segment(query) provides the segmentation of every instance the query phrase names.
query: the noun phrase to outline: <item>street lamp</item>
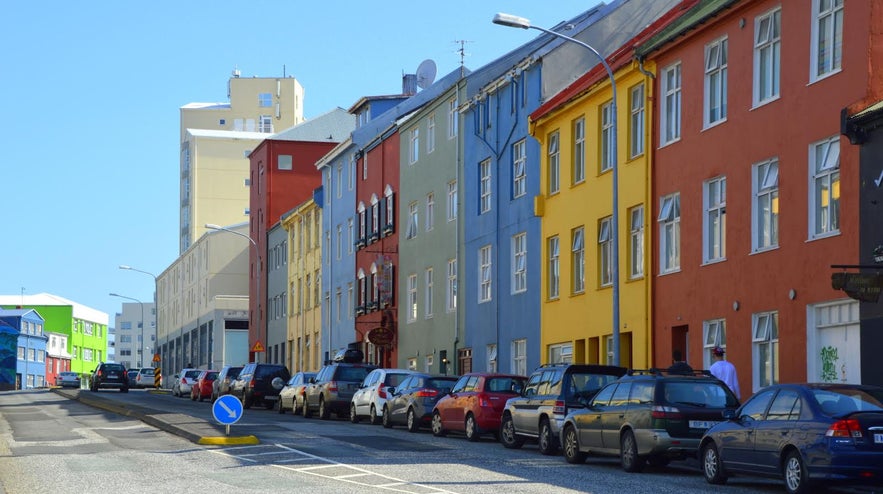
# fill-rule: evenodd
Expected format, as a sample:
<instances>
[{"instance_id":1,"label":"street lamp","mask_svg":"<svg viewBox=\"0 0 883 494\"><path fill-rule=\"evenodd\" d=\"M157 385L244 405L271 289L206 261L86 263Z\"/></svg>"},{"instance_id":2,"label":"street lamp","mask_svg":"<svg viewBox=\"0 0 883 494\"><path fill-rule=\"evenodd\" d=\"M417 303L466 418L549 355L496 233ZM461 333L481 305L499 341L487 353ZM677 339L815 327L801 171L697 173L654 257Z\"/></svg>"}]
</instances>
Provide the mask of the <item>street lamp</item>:
<instances>
[{"instance_id":1,"label":"street lamp","mask_svg":"<svg viewBox=\"0 0 883 494\"><path fill-rule=\"evenodd\" d=\"M261 259L257 244L249 235L214 224L206 223L204 227L210 230L218 230L223 231L237 235L247 239L250 243L254 251L256 258L256 267L255 271L256 289L255 295L256 301L256 310L255 321L258 327L258 333L260 330L260 310L261 306L260 289L261 280L260 271ZM265 332L265 337L264 346L269 345L268 338L268 326ZM265 363L268 362L269 352L265 351Z\"/></svg>"},{"instance_id":2,"label":"street lamp","mask_svg":"<svg viewBox=\"0 0 883 494\"><path fill-rule=\"evenodd\" d=\"M616 81L612 69L602 55L593 47L577 39L543 28L531 25L528 19L510 14L498 13L493 17L493 23L505 26L526 29L534 29L574 43L587 49L597 56L606 71L611 83L612 95L611 111L612 115L612 142L611 146L612 162L612 215L611 219L612 279L612 313L613 362L616 366L620 364L620 344L619 275L619 242L618 179L618 165L617 142L618 138Z\"/></svg>"},{"instance_id":3,"label":"street lamp","mask_svg":"<svg viewBox=\"0 0 883 494\"><path fill-rule=\"evenodd\" d=\"M143 367L144 341L144 309L143 302L137 299L130 297L114 293L110 293L109 296L117 297L134 301L138 303L141 307L141 346L139 359L138 364L138 368Z\"/></svg>"},{"instance_id":4,"label":"street lamp","mask_svg":"<svg viewBox=\"0 0 883 494\"><path fill-rule=\"evenodd\" d=\"M158 296L158 279L156 275L150 272L141 270L127 265L120 265L118 269L134 271L145 274L153 277L154 281L154 301L155 323L156 338L158 341L159 333L159 319Z\"/></svg>"}]
</instances>

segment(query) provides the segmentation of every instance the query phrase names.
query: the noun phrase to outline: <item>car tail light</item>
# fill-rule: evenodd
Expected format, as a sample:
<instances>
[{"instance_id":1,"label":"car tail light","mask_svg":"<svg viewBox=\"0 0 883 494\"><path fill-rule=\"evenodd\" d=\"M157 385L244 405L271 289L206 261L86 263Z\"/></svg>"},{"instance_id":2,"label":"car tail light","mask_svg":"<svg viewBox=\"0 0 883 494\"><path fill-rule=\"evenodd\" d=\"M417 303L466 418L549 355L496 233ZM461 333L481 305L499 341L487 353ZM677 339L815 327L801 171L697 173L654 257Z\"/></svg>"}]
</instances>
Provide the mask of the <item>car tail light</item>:
<instances>
[{"instance_id":1,"label":"car tail light","mask_svg":"<svg viewBox=\"0 0 883 494\"><path fill-rule=\"evenodd\" d=\"M377 394L379 398L381 398L386 399L387 397L386 388L384 388L384 384L380 383L377 388Z\"/></svg>"},{"instance_id":2,"label":"car tail light","mask_svg":"<svg viewBox=\"0 0 883 494\"><path fill-rule=\"evenodd\" d=\"M847 438L851 439L862 438L862 433L859 421L855 419L841 419L833 423L828 429L825 434L827 437L842 438Z\"/></svg>"},{"instance_id":3,"label":"car tail light","mask_svg":"<svg viewBox=\"0 0 883 494\"><path fill-rule=\"evenodd\" d=\"M415 393L415 396L418 397L428 398L429 397L436 397L438 394L438 390L432 389L421 389Z\"/></svg>"},{"instance_id":4,"label":"car tail light","mask_svg":"<svg viewBox=\"0 0 883 494\"><path fill-rule=\"evenodd\" d=\"M566 415L566 409L565 402L560 400L556 401L553 407L553 414L556 415Z\"/></svg>"},{"instance_id":5,"label":"car tail light","mask_svg":"<svg viewBox=\"0 0 883 494\"><path fill-rule=\"evenodd\" d=\"M485 394L480 394L478 397L478 403L479 407L491 407L492 405L488 397L489 396L483 395Z\"/></svg>"},{"instance_id":6,"label":"car tail light","mask_svg":"<svg viewBox=\"0 0 883 494\"><path fill-rule=\"evenodd\" d=\"M256 385L256 379L253 378L249 383L250 387L254 388Z\"/></svg>"},{"instance_id":7,"label":"car tail light","mask_svg":"<svg viewBox=\"0 0 883 494\"><path fill-rule=\"evenodd\" d=\"M339 391L338 390L338 385L336 381L330 381L327 386L328 391L335 392Z\"/></svg>"},{"instance_id":8,"label":"car tail light","mask_svg":"<svg viewBox=\"0 0 883 494\"><path fill-rule=\"evenodd\" d=\"M661 406L657 405L652 408L651 413L652 418L657 419L679 419L683 418L683 417L679 409L675 407L665 406Z\"/></svg>"}]
</instances>

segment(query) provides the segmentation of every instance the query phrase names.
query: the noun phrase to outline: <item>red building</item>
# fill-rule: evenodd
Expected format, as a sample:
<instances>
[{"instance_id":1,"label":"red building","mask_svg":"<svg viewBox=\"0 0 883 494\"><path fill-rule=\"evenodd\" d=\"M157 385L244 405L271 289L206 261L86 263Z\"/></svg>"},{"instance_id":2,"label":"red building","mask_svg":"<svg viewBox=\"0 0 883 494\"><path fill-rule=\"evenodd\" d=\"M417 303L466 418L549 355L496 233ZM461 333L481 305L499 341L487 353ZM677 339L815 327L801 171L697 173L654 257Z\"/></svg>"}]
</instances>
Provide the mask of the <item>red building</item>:
<instances>
[{"instance_id":1,"label":"red building","mask_svg":"<svg viewBox=\"0 0 883 494\"><path fill-rule=\"evenodd\" d=\"M831 265L859 263L858 148L840 135L841 110L879 99L881 79L874 69L882 64L879 47L883 7L879 2L735 0L710 0L697 3L663 31L637 49L638 62L652 59L656 64L652 137L656 147L652 166L653 214L647 218L652 237L654 361L656 366L668 367L674 350L682 351L693 368L709 368L711 348L720 345L737 368L743 400L761 387L777 382L814 381L862 382L871 367L861 359L859 304L831 286Z\"/></svg>"}]
</instances>

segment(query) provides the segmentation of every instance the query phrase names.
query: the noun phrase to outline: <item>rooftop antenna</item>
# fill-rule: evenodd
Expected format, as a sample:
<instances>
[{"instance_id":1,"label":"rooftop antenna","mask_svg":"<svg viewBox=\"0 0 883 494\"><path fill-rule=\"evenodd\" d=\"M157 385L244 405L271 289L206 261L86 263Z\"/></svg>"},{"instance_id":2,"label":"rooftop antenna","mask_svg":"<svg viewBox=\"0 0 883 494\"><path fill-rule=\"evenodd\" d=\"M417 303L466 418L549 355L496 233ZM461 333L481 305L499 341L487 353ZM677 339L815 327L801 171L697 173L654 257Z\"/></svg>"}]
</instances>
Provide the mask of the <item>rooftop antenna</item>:
<instances>
[{"instance_id":1,"label":"rooftop antenna","mask_svg":"<svg viewBox=\"0 0 883 494\"><path fill-rule=\"evenodd\" d=\"M455 40L452 42L460 45L459 49L455 50L460 54L460 65L463 66L465 62L464 61L466 55L470 55L465 51L465 44L473 42L469 40Z\"/></svg>"}]
</instances>

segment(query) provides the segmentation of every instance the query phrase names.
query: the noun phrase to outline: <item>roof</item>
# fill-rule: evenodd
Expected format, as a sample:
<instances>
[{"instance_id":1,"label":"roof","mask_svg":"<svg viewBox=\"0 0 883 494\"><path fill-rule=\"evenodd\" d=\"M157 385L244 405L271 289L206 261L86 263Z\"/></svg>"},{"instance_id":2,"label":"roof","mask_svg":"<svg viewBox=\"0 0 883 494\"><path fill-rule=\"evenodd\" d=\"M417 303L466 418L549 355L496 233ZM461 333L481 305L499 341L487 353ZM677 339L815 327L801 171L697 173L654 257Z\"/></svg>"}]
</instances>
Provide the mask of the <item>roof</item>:
<instances>
[{"instance_id":1,"label":"roof","mask_svg":"<svg viewBox=\"0 0 883 494\"><path fill-rule=\"evenodd\" d=\"M346 140L355 127L355 116L339 107L318 116L265 138L274 140L320 142L332 142L336 143Z\"/></svg>"},{"instance_id":2,"label":"roof","mask_svg":"<svg viewBox=\"0 0 883 494\"><path fill-rule=\"evenodd\" d=\"M679 17L636 49L635 53L638 58L642 59L655 50L705 23L712 18L717 16L724 10L741 0L684 0L678 9L682 12Z\"/></svg>"},{"instance_id":3,"label":"roof","mask_svg":"<svg viewBox=\"0 0 883 494\"><path fill-rule=\"evenodd\" d=\"M193 103L189 103L180 107L182 109L208 109L225 110L231 108L231 104L222 102L208 103L199 103L195 102Z\"/></svg>"},{"instance_id":4,"label":"roof","mask_svg":"<svg viewBox=\"0 0 883 494\"><path fill-rule=\"evenodd\" d=\"M190 135L196 137L201 137L223 139L237 139L264 140L274 135L269 133L238 131L216 130L189 128L185 131Z\"/></svg>"},{"instance_id":5,"label":"roof","mask_svg":"<svg viewBox=\"0 0 883 494\"><path fill-rule=\"evenodd\" d=\"M25 306L72 306L72 317L95 323L107 325L109 321L109 315L103 312L64 298L59 296L45 293L30 295L0 295L0 305Z\"/></svg>"}]
</instances>

